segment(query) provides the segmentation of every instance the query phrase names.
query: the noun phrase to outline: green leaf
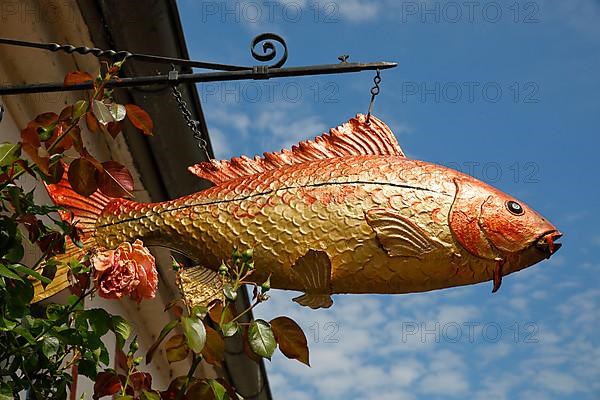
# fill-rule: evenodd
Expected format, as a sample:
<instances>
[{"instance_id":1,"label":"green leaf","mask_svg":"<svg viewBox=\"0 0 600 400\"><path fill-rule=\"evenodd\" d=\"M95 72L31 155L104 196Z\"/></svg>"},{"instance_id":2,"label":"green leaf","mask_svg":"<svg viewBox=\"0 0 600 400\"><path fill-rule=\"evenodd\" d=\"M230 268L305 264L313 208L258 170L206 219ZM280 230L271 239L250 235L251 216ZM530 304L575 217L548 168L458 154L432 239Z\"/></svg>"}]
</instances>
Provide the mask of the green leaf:
<instances>
[{"instance_id":1,"label":"green leaf","mask_svg":"<svg viewBox=\"0 0 600 400\"><path fill-rule=\"evenodd\" d=\"M15 242L11 247L5 254L4 257L7 261L14 263L18 263L23 258L24 254L24 249L21 243Z\"/></svg>"},{"instance_id":2,"label":"green leaf","mask_svg":"<svg viewBox=\"0 0 600 400\"><path fill-rule=\"evenodd\" d=\"M85 100L78 100L73 106L73 113L72 115L73 119L77 119L81 117L86 113L88 105L88 102Z\"/></svg>"},{"instance_id":3,"label":"green leaf","mask_svg":"<svg viewBox=\"0 0 600 400\"><path fill-rule=\"evenodd\" d=\"M83 310L84 308L84 302L80 300L79 296L75 295L76 294L72 294L67 297L67 304L71 307L75 306L74 310Z\"/></svg>"},{"instance_id":4,"label":"green leaf","mask_svg":"<svg viewBox=\"0 0 600 400\"><path fill-rule=\"evenodd\" d=\"M95 359L91 360L86 358L81 360L80 359L78 366L78 370L79 374L83 375L91 379L92 381L95 380L97 373L97 365Z\"/></svg>"},{"instance_id":5,"label":"green leaf","mask_svg":"<svg viewBox=\"0 0 600 400\"><path fill-rule=\"evenodd\" d=\"M161 400L161 395L153 391L151 391L143 390L141 396L141 400Z\"/></svg>"},{"instance_id":6,"label":"green leaf","mask_svg":"<svg viewBox=\"0 0 600 400\"><path fill-rule=\"evenodd\" d=\"M0 264L0 275L10 279L17 280L23 282L22 278L17 274L11 270L6 266L2 264Z\"/></svg>"},{"instance_id":7,"label":"green leaf","mask_svg":"<svg viewBox=\"0 0 600 400\"><path fill-rule=\"evenodd\" d=\"M85 311L84 311L83 315L88 321L93 331L100 337L107 333L111 326L111 316L108 312L103 309L90 309Z\"/></svg>"},{"instance_id":8,"label":"green leaf","mask_svg":"<svg viewBox=\"0 0 600 400\"><path fill-rule=\"evenodd\" d=\"M239 325L237 321L232 321L234 322L224 323L221 328L224 337L230 337L236 334L239 330Z\"/></svg>"},{"instance_id":9,"label":"green leaf","mask_svg":"<svg viewBox=\"0 0 600 400\"><path fill-rule=\"evenodd\" d=\"M22 336L29 344L35 344L36 342L35 338L33 336L28 329L25 328L21 326L18 326L12 331L18 335Z\"/></svg>"},{"instance_id":10,"label":"green leaf","mask_svg":"<svg viewBox=\"0 0 600 400\"><path fill-rule=\"evenodd\" d=\"M114 120L118 122L124 120L126 116L126 110L125 106L116 103L112 103L109 107L109 110Z\"/></svg>"},{"instance_id":11,"label":"green leaf","mask_svg":"<svg viewBox=\"0 0 600 400\"><path fill-rule=\"evenodd\" d=\"M226 390L219 382L213 379L209 379L208 382L213 392L215 399L216 400L225 400L229 398Z\"/></svg>"},{"instance_id":12,"label":"green leaf","mask_svg":"<svg viewBox=\"0 0 600 400\"><path fill-rule=\"evenodd\" d=\"M206 341L206 330L203 323L199 318L195 317L183 317L181 318L183 330L189 347L193 352L197 354L201 353Z\"/></svg>"},{"instance_id":13,"label":"green leaf","mask_svg":"<svg viewBox=\"0 0 600 400\"><path fill-rule=\"evenodd\" d=\"M270 326L266 321L260 319L252 321L248 330L248 340L251 350L258 355L270 359L276 347L276 343L274 335Z\"/></svg>"},{"instance_id":14,"label":"green leaf","mask_svg":"<svg viewBox=\"0 0 600 400\"><path fill-rule=\"evenodd\" d=\"M1 382L0 380L0 400L14 400L13 393L13 392L10 386L5 382Z\"/></svg>"},{"instance_id":15,"label":"green leaf","mask_svg":"<svg viewBox=\"0 0 600 400\"><path fill-rule=\"evenodd\" d=\"M58 338L52 336L48 336L43 339L42 344L42 351L45 356L49 359L57 354L58 351L60 347L60 343Z\"/></svg>"},{"instance_id":16,"label":"green leaf","mask_svg":"<svg viewBox=\"0 0 600 400\"><path fill-rule=\"evenodd\" d=\"M223 288L223 290L225 297L231 301L235 301L237 298L237 291L229 284L225 284Z\"/></svg>"},{"instance_id":17,"label":"green leaf","mask_svg":"<svg viewBox=\"0 0 600 400\"><path fill-rule=\"evenodd\" d=\"M20 154L21 146L17 143L0 143L0 167L9 165L13 163L13 162L17 160Z\"/></svg>"},{"instance_id":18,"label":"green leaf","mask_svg":"<svg viewBox=\"0 0 600 400\"><path fill-rule=\"evenodd\" d=\"M64 308L64 306L57 304L49 304L47 308L46 309L46 317L51 321L55 321L59 319L63 316Z\"/></svg>"},{"instance_id":19,"label":"green leaf","mask_svg":"<svg viewBox=\"0 0 600 400\"><path fill-rule=\"evenodd\" d=\"M57 263L52 260L50 260L43 266L42 276L47 279L51 281L54 279L57 271ZM47 283L42 282L43 285L47 285Z\"/></svg>"},{"instance_id":20,"label":"green leaf","mask_svg":"<svg viewBox=\"0 0 600 400\"><path fill-rule=\"evenodd\" d=\"M7 296L5 297L6 305L5 309L7 314L12 317L20 318L26 313L28 313L28 306L32 299L33 299L34 293L33 287L30 281L26 280L24 281L13 281L13 284L6 288Z\"/></svg>"},{"instance_id":21,"label":"green leaf","mask_svg":"<svg viewBox=\"0 0 600 400\"><path fill-rule=\"evenodd\" d=\"M117 344L120 349L122 349L126 341L131 335L131 328L129 324L123 317L119 316L112 316L111 321L112 329L115 334L117 340Z\"/></svg>"},{"instance_id":22,"label":"green leaf","mask_svg":"<svg viewBox=\"0 0 600 400\"><path fill-rule=\"evenodd\" d=\"M137 334L131 341L129 345L129 350L127 354L128 356L132 356L136 353L139 348L139 345L137 339Z\"/></svg>"},{"instance_id":23,"label":"green leaf","mask_svg":"<svg viewBox=\"0 0 600 400\"><path fill-rule=\"evenodd\" d=\"M148 351L146 355L146 364L150 364L154 355L154 354L158 347L169 333L176 327L179 321L177 320L172 320L168 324L164 326L155 342L151 346Z\"/></svg>"},{"instance_id":24,"label":"green leaf","mask_svg":"<svg viewBox=\"0 0 600 400\"><path fill-rule=\"evenodd\" d=\"M203 320L208 313L208 308L204 306L197 305L193 307L191 312L190 315L194 316Z\"/></svg>"},{"instance_id":25,"label":"green leaf","mask_svg":"<svg viewBox=\"0 0 600 400\"><path fill-rule=\"evenodd\" d=\"M106 125L110 122L114 122L114 118L109 109L102 101L98 100L93 100L92 107L93 114L96 118L101 124Z\"/></svg>"},{"instance_id":26,"label":"green leaf","mask_svg":"<svg viewBox=\"0 0 600 400\"><path fill-rule=\"evenodd\" d=\"M52 282L52 280L46 277L42 276L42 274L21 264L18 264L14 266L16 270L24 274L31 276L40 281L44 284L48 284Z\"/></svg>"},{"instance_id":27,"label":"green leaf","mask_svg":"<svg viewBox=\"0 0 600 400\"><path fill-rule=\"evenodd\" d=\"M0 331L11 331L17 326L17 322L1 317L0 318Z\"/></svg>"}]
</instances>

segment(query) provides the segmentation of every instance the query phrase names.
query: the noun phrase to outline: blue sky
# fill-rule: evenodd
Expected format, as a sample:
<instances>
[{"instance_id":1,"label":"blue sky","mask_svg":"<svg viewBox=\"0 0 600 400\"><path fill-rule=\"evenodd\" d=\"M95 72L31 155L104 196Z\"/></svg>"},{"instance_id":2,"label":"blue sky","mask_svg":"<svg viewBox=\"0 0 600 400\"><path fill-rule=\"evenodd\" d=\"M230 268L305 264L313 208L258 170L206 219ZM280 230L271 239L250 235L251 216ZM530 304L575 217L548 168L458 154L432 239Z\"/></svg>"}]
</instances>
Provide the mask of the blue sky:
<instances>
[{"instance_id":1,"label":"blue sky","mask_svg":"<svg viewBox=\"0 0 600 400\"><path fill-rule=\"evenodd\" d=\"M521 199L555 223L565 234L563 248L550 260L505 279L501 290L492 296L490 283L421 294L380 296L336 295L332 309L315 311L302 308L289 300L298 293L275 291L270 301L255 311L257 316L267 319L284 314L296 319L307 333L311 354L311 368L277 355L266 365L274 397L299 400L318 398L337 399L443 399L468 395L475 399L600 399L600 340L598 336L600 300L598 251L600 246L598 209L600 196L597 160L600 138L600 2L591 0L466 2L343 0L204 2L181 0L179 4L191 57L238 64L253 64L248 47L252 36L270 30L286 37L290 53L287 66L337 62L337 55L350 54L350 61L399 61L400 67L382 72L381 92L373 112L392 127L403 149L411 157L459 168ZM373 73L200 85L201 96L216 155L222 158L273 151L319 134L367 109Z\"/></svg>"}]
</instances>

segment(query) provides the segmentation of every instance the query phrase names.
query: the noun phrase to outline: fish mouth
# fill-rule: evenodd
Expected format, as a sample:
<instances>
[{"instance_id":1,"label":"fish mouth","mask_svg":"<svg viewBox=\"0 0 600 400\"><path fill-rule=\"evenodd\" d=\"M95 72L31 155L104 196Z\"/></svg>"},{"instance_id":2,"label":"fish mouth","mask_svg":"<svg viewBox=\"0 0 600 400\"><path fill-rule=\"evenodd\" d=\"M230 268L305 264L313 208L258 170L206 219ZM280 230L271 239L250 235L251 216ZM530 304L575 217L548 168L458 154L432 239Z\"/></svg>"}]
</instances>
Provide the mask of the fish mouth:
<instances>
[{"instance_id":1,"label":"fish mouth","mask_svg":"<svg viewBox=\"0 0 600 400\"><path fill-rule=\"evenodd\" d=\"M537 248L546 254L546 258L550 258L563 244L555 242L563 236L563 234L557 230L552 230L541 235L537 240L535 244L536 248Z\"/></svg>"}]
</instances>

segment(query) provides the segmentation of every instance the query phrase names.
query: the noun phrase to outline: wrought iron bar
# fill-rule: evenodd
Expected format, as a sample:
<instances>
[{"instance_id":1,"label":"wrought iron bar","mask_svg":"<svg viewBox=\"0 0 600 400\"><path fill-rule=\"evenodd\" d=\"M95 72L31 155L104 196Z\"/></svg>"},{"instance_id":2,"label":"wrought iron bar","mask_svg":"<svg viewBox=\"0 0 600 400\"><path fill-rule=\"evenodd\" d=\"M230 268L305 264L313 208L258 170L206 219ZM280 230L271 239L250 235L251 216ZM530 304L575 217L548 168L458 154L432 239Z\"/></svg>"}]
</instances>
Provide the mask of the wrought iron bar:
<instances>
[{"instance_id":1,"label":"wrought iron bar","mask_svg":"<svg viewBox=\"0 0 600 400\"><path fill-rule=\"evenodd\" d=\"M92 55L100 59L108 59L115 61L126 59L152 63L158 63L222 71L232 71L251 70L253 66L242 66L201 61L136 53L125 51L106 50L84 46L65 45L54 43L43 43L26 41L6 38L0 38L0 44L40 49L55 52L64 52L68 54L77 53L83 55ZM282 37L273 33L264 33L255 37L251 43L251 53L254 59L261 62L267 62L276 59L277 55L277 42L283 49L283 55L278 61L268 66L272 68L277 68L283 66L288 56L288 52L287 45ZM262 53L256 50L262 42Z\"/></svg>"},{"instance_id":2,"label":"wrought iron bar","mask_svg":"<svg viewBox=\"0 0 600 400\"><path fill-rule=\"evenodd\" d=\"M62 45L55 43L40 43L4 38L0 38L0 44L34 48L55 52L77 53L84 55L90 54L98 58L107 58L113 61L128 59L133 59L144 62L163 63L174 65L215 70L220 72L180 74L174 79L166 75L162 75L120 78L107 83L105 87L112 88L133 87L168 84L173 85L186 82L192 83L254 79L268 79L272 78L344 73L391 68L396 67L397 63L384 62L370 63L347 63L348 56L340 57L340 64L331 64L282 68L288 57L287 45L282 37L273 33L264 33L255 37L251 43L251 53L254 59L261 62L266 62L277 60L271 65L247 66L241 66L135 53L124 51L105 50L83 46ZM9 86L0 86L0 95L7 95L86 90L93 88L93 81L67 86L62 83L43 83ZM278 60L277 44L283 49L283 53Z\"/></svg>"},{"instance_id":3,"label":"wrought iron bar","mask_svg":"<svg viewBox=\"0 0 600 400\"><path fill-rule=\"evenodd\" d=\"M162 75L135 77L125 77L105 82L107 88L118 88L131 87L185 83L194 83L224 81L249 80L251 79L258 80L282 77L294 77L358 72L368 70L387 69L395 67L399 64L392 62L356 63L342 62L344 63L280 68L271 68L264 66L254 67L250 70L213 72L202 73L180 74L175 78L171 78L167 75ZM62 83L45 83L9 86L0 87L0 95L8 95L87 90L92 89L93 81L67 86Z\"/></svg>"}]
</instances>

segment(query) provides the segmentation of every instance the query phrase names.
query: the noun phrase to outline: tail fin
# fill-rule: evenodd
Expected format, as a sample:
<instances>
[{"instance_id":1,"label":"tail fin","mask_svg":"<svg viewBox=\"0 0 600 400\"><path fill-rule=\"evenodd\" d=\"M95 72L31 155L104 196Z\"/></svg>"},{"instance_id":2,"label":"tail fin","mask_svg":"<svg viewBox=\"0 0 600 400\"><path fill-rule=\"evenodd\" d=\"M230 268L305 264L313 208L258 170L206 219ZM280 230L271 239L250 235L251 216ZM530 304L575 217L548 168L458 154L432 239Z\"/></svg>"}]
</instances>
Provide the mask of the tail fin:
<instances>
[{"instance_id":1,"label":"tail fin","mask_svg":"<svg viewBox=\"0 0 600 400\"><path fill-rule=\"evenodd\" d=\"M81 231L82 235L81 239L85 248L94 241L92 236L95 226L96 221L110 200L111 199L97 191L89 196L83 196L75 192L68 182L67 173L67 169L65 166L65 171L61 180L55 184L46 184L46 188L52 201L57 205L66 209L59 211L60 219L70 221L72 217L75 224ZM65 253L54 257L57 260L62 262L58 267L54 280L44 289L40 283L36 281L34 285L35 289L35 293L34 302L40 301L57 293L69 286L68 275L68 261L74 258L80 259L84 255L85 251L74 244L69 237L67 240L66 249Z\"/></svg>"}]
</instances>

